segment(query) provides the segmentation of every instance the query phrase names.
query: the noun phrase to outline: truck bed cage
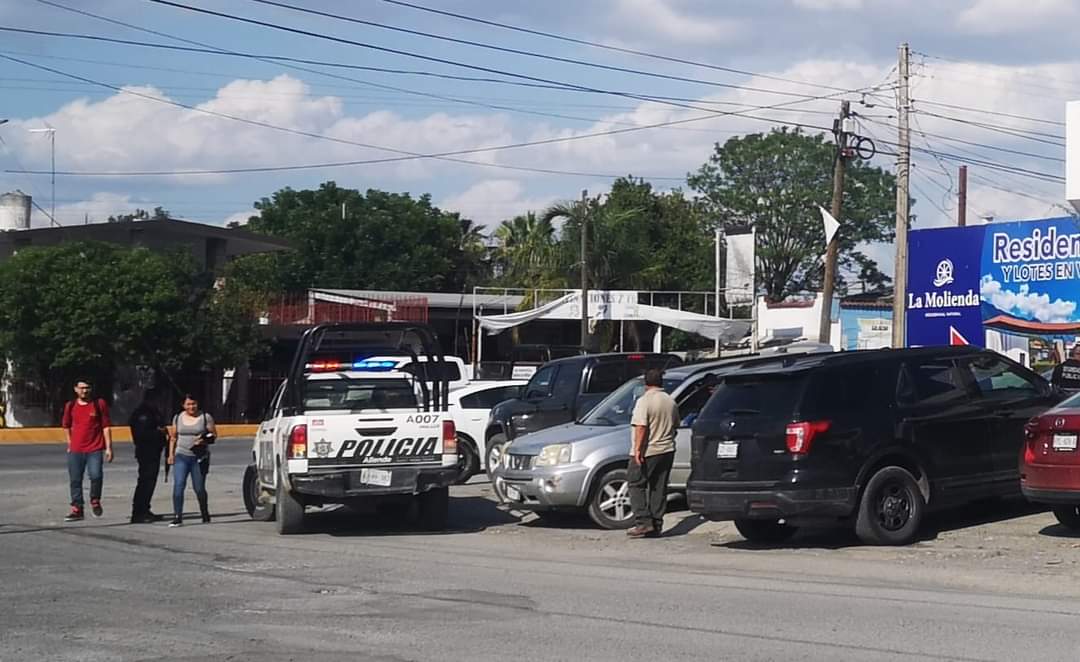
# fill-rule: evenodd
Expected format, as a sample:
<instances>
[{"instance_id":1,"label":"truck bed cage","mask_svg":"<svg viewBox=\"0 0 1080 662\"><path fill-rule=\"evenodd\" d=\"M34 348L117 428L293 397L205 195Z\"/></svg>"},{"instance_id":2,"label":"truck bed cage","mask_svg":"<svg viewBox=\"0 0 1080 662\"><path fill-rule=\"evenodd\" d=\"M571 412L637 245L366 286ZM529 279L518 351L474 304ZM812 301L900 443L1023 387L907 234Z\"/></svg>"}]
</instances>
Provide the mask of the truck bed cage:
<instances>
[{"instance_id":1,"label":"truck bed cage","mask_svg":"<svg viewBox=\"0 0 1080 662\"><path fill-rule=\"evenodd\" d=\"M409 356L415 363L421 355L430 363L445 363L445 358L434 330L426 324L403 322L382 322L378 323L346 323L324 324L311 327L304 332L295 353L289 370L287 392L284 399L292 404L298 412L303 410L303 395L305 391L306 367L312 357L320 353L335 352L369 352L374 349L381 353L392 353ZM429 370L423 375L415 375L423 393L423 411L448 411L449 382L441 376L445 371ZM406 342L411 339L416 342Z\"/></svg>"}]
</instances>

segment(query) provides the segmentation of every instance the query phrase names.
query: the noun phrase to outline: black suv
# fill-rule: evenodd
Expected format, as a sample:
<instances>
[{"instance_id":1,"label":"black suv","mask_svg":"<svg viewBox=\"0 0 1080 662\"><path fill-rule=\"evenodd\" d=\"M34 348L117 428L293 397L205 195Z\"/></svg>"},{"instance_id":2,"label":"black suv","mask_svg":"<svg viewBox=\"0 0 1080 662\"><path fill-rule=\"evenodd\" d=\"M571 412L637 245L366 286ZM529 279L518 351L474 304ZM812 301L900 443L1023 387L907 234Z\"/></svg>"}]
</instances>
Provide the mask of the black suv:
<instances>
[{"instance_id":1,"label":"black suv","mask_svg":"<svg viewBox=\"0 0 1080 662\"><path fill-rule=\"evenodd\" d=\"M726 376L693 425L689 508L712 520L733 520L740 533L751 542L782 542L800 526L852 523L859 538L870 544L907 544L914 539L926 511L986 497L1020 495L1018 460L1026 422L1063 398L1043 378L1001 355L976 348L942 347L796 356Z\"/></svg>"},{"instance_id":2,"label":"black suv","mask_svg":"<svg viewBox=\"0 0 1080 662\"><path fill-rule=\"evenodd\" d=\"M655 353L609 353L574 356L550 361L539 368L524 387L522 397L501 403L492 409L486 433L486 470L497 463L503 445L519 436L579 419L610 393L625 382L642 374L651 367L664 369L682 364L676 355Z\"/></svg>"}]
</instances>

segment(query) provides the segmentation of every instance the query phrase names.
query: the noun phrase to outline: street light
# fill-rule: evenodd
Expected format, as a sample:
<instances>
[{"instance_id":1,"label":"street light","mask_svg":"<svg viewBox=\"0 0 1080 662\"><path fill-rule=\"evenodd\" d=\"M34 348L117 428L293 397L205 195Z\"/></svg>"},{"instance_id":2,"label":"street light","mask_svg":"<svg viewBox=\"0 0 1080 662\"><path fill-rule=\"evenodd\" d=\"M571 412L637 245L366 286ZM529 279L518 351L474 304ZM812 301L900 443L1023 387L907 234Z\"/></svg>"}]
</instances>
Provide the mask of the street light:
<instances>
[{"instance_id":1,"label":"street light","mask_svg":"<svg viewBox=\"0 0 1080 662\"><path fill-rule=\"evenodd\" d=\"M49 134L51 151L51 208L50 215L51 219L55 224L55 203L56 199L55 194L55 136L56 130L52 126L42 129L29 129L29 133L45 133Z\"/></svg>"}]
</instances>

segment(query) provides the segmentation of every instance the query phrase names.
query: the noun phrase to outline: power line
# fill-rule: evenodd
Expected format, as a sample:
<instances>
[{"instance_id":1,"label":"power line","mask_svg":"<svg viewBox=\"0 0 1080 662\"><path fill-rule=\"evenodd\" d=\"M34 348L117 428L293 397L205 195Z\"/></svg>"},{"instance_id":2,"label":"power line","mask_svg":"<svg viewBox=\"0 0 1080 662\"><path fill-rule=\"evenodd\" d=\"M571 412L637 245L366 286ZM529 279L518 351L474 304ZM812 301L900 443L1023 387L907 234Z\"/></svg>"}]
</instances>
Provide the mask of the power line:
<instances>
[{"instance_id":1,"label":"power line","mask_svg":"<svg viewBox=\"0 0 1080 662\"><path fill-rule=\"evenodd\" d=\"M1023 120L1032 122L1064 127L1065 123L1059 121L1007 113L953 104L932 101L924 99L918 99L917 103L958 110L985 114L989 115Z\"/></svg>"},{"instance_id":2,"label":"power line","mask_svg":"<svg viewBox=\"0 0 1080 662\"><path fill-rule=\"evenodd\" d=\"M616 178L623 175L588 173L480 162L450 157L559 143L633 132L666 126L678 125L710 119L719 116L734 116L773 123L825 131L829 128L748 115L743 111L715 112L711 115L687 118L649 125L511 144L427 154L374 145L276 125L194 106L124 88L6 55L0 53L0 58L54 74L113 90L117 92L208 115L296 135L404 155L397 157L330 163L248 168L179 171L144 171L97 173L70 171L56 172L68 176L153 176L266 172L388 163L428 158L488 167L541 173L610 178ZM651 176L647 179L683 181L683 177L669 177ZM22 171L28 174L39 174L39 171Z\"/></svg>"},{"instance_id":3,"label":"power line","mask_svg":"<svg viewBox=\"0 0 1080 662\"><path fill-rule=\"evenodd\" d=\"M970 66L976 66L982 63L950 58L919 52L917 54L925 58L956 64ZM1075 81L1068 81L1043 74L1035 73L1028 70L1024 70L1023 74L1025 78L1033 78L1056 83L1066 83L1070 85L1075 84ZM1039 85L1026 81L1011 81L1009 82L1027 85L1037 88L1052 90L1056 90L1063 89L1059 86L1047 86ZM1001 66L992 64L989 66Z\"/></svg>"},{"instance_id":4,"label":"power line","mask_svg":"<svg viewBox=\"0 0 1080 662\"><path fill-rule=\"evenodd\" d=\"M150 2L225 19L329 41L441 64L542 83L567 86L576 90L632 98L642 101L656 101L643 96L624 93L598 88L507 71L484 66L468 64L448 59L358 41L264 21L193 6L167 0L147 0ZM666 101L665 105L696 110L707 110L697 106ZM788 96L804 96L786 92ZM816 97L811 100L817 100L825 97Z\"/></svg>"},{"instance_id":5,"label":"power line","mask_svg":"<svg viewBox=\"0 0 1080 662\"><path fill-rule=\"evenodd\" d=\"M959 144L968 145L985 149L1034 158L1064 163L1065 159L1060 158L1037 153L1021 151L989 144L962 139L926 131L922 129L921 124L918 130L922 135L937 138L942 140ZM876 122L884 127L895 130L897 126L883 122Z\"/></svg>"},{"instance_id":6,"label":"power line","mask_svg":"<svg viewBox=\"0 0 1080 662\"><path fill-rule=\"evenodd\" d=\"M507 47L396 26L358 18L293 5L275 0L248 0L251 2L290 10L311 15L433 39L506 53L604 70L673 81L730 89L736 89L771 94L812 98L812 96L789 92L686 77L642 70L564 57Z\"/></svg>"},{"instance_id":7,"label":"power line","mask_svg":"<svg viewBox=\"0 0 1080 662\"><path fill-rule=\"evenodd\" d=\"M913 111L917 114L960 124L979 128L1014 137L1059 147L1065 147L1065 137L1060 135L1034 131L1001 125L980 122L963 118L958 118L926 111Z\"/></svg>"},{"instance_id":8,"label":"power line","mask_svg":"<svg viewBox=\"0 0 1080 662\"><path fill-rule=\"evenodd\" d=\"M384 2L421 11L532 35L544 37L581 45L673 63L695 66L713 70L742 75L839 91L843 91L841 88L744 70L676 57L594 42L558 34L531 29L458 13L447 11L399 0L381 0Z\"/></svg>"},{"instance_id":9,"label":"power line","mask_svg":"<svg viewBox=\"0 0 1080 662\"><path fill-rule=\"evenodd\" d=\"M0 31L4 31L60 38L80 39L134 46L211 55L228 56L265 61L285 67L330 78L402 93L429 97L451 102L519 113L580 121L599 121L590 119L503 106L415 90L377 83L294 65L298 62L321 66L369 71L381 73L422 76L462 81L512 85L521 87L602 94L611 94L654 103L677 102L689 102L701 105L725 105L757 108L751 104L744 104L736 102L712 101L620 91L581 90L569 85L545 85L490 78L460 76L435 72L358 65L273 55L257 54L221 49L171 35L47 1L49 5L134 29L206 47L201 48L113 38L96 35L44 31L0 26ZM27 54L36 57L102 64L122 64L45 55ZM806 109L806 113L832 115L830 111ZM170 70L182 73L204 73L179 70ZM679 104L668 104L680 107L693 107ZM19 54L13 51L5 51L9 54Z\"/></svg>"}]
</instances>

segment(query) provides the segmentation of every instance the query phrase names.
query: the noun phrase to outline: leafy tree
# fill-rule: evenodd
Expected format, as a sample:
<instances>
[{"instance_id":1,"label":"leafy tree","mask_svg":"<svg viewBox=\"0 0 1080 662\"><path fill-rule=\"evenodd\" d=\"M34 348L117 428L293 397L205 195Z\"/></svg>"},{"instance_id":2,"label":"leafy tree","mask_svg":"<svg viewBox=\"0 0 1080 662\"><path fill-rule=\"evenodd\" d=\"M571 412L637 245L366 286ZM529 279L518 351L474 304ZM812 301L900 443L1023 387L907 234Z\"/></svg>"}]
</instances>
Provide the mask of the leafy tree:
<instances>
[{"instance_id":1,"label":"leafy tree","mask_svg":"<svg viewBox=\"0 0 1080 662\"><path fill-rule=\"evenodd\" d=\"M73 378L85 374L109 378L117 365L148 365L169 370L196 370L240 364L259 348L255 319L256 303L237 286L216 288L211 276L201 273L190 253L163 254L94 242L82 242L24 249L0 265L0 354L12 360L21 376L30 376L45 383L55 402L62 401Z\"/></svg>"},{"instance_id":2,"label":"leafy tree","mask_svg":"<svg viewBox=\"0 0 1080 662\"><path fill-rule=\"evenodd\" d=\"M703 196L707 210L723 230L751 225L757 229L757 278L769 300L778 301L792 294L819 289L823 275L824 234L818 206L830 207L835 146L825 140L824 134L811 135L784 129L733 138L716 148L709 161L688 178L689 185ZM869 242L892 242L895 214L895 179L892 174L857 159L848 163L839 235L838 291L843 293L853 276L871 286L880 286L889 280L858 247Z\"/></svg>"},{"instance_id":3,"label":"leafy tree","mask_svg":"<svg viewBox=\"0 0 1080 662\"><path fill-rule=\"evenodd\" d=\"M107 222L111 223L137 221L138 220L169 220L171 217L170 213L162 207L159 206L154 208L152 213L140 208L135 210L135 212L127 214L122 214L108 217Z\"/></svg>"},{"instance_id":4,"label":"leafy tree","mask_svg":"<svg viewBox=\"0 0 1080 662\"><path fill-rule=\"evenodd\" d=\"M444 212L432 205L428 194L415 199L409 195L370 190L364 193L328 182L313 190L284 189L254 204L259 213L247 223L247 230L289 240L296 250L281 254L250 256L237 261L231 273L250 286L272 292L300 292L313 287L334 288L418 290L460 292L485 278L484 252L478 231L457 214Z\"/></svg>"}]
</instances>

